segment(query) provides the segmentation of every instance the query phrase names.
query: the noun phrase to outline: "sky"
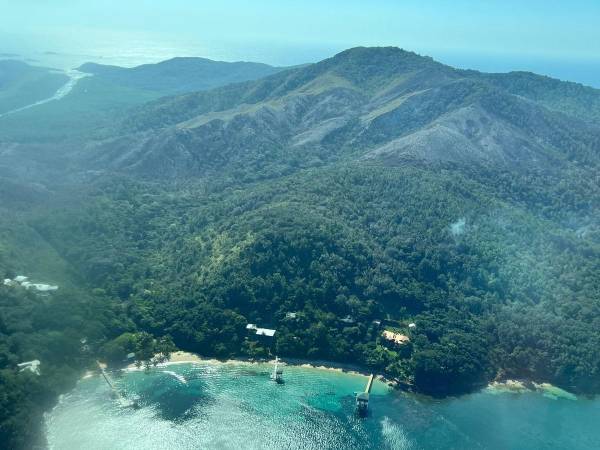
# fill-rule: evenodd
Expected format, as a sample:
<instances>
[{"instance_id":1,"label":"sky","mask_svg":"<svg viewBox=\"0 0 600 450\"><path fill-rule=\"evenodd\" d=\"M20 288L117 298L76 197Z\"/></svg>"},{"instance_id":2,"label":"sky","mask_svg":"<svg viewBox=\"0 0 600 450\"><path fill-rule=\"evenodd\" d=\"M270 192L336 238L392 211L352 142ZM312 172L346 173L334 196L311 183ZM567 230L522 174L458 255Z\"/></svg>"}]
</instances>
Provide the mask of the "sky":
<instances>
[{"instance_id":1,"label":"sky","mask_svg":"<svg viewBox=\"0 0 600 450\"><path fill-rule=\"evenodd\" d=\"M600 0L475 0L407 0L263 1L223 0L219 1L167 0L0 0L0 53L19 53L34 59L59 59L55 53L62 54L64 65L91 60L130 66L147 62L154 62L176 56L200 56L222 60L251 60L277 65L291 65L317 61L353 46L393 45L428 55L448 64L488 71L531 70L600 87Z\"/></svg>"}]
</instances>

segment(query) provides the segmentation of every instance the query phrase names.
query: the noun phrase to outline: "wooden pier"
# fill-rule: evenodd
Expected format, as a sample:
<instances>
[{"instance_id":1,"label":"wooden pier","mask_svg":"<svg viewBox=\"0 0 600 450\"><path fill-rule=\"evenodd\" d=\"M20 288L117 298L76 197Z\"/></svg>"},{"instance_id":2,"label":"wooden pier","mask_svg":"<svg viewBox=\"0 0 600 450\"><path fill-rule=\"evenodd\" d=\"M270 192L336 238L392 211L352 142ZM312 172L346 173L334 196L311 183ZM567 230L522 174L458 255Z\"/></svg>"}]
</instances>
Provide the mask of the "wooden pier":
<instances>
[{"instance_id":1,"label":"wooden pier","mask_svg":"<svg viewBox=\"0 0 600 450\"><path fill-rule=\"evenodd\" d=\"M277 355L274 362L274 366L273 371L271 375L271 379L277 383L279 384L283 384L283 370L279 365L280 361Z\"/></svg>"},{"instance_id":2,"label":"wooden pier","mask_svg":"<svg viewBox=\"0 0 600 450\"><path fill-rule=\"evenodd\" d=\"M359 415L366 416L368 411L368 406L370 393L372 386L374 378L374 374L371 374L368 379L364 392L356 394L356 409Z\"/></svg>"},{"instance_id":3,"label":"wooden pier","mask_svg":"<svg viewBox=\"0 0 600 450\"><path fill-rule=\"evenodd\" d=\"M368 379L367 385L365 391L366 393L370 393L374 378L374 374L371 374Z\"/></svg>"},{"instance_id":4,"label":"wooden pier","mask_svg":"<svg viewBox=\"0 0 600 450\"><path fill-rule=\"evenodd\" d=\"M111 394L118 399L121 405L127 407L132 407L136 410L139 406L137 400L128 400L122 395L111 381L103 366L101 365L99 361L96 361L99 368L101 372L102 376L111 390Z\"/></svg>"}]
</instances>

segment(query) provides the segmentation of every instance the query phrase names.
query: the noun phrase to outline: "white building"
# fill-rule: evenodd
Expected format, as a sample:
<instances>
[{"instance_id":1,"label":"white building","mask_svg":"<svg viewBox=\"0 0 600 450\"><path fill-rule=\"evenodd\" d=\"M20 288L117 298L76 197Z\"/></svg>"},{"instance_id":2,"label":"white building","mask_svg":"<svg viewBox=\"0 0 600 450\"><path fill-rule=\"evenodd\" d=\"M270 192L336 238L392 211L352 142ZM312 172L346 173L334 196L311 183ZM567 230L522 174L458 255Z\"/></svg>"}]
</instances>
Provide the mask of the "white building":
<instances>
[{"instance_id":1,"label":"white building","mask_svg":"<svg viewBox=\"0 0 600 450\"><path fill-rule=\"evenodd\" d=\"M28 287L32 287L38 291L45 292L58 290L58 286L45 284L32 284Z\"/></svg>"},{"instance_id":2,"label":"white building","mask_svg":"<svg viewBox=\"0 0 600 450\"><path fill-rule=\"evenodd\" d=\"M271 337L273 337L276 331L277 330L272 329L262 328L257 328L256 331L256 335L266 336Z\"/></svg>"},{"instance_id":3,"label":"white building","mask_svg":"<svg viewBox=\"0 0 600 450\"><path fill-rule=\"evenodd\" d=\"M14 278L14 280L4 279L4 285L9 286L14 286L19 285L27 289L32 288L40 292L45 292L54 291L58 290L58 286L40 283L32 283L27 276L19 275Z\"/></svg>"},{"instance_id":4,"label":"white building","mask_svg":"<svg viewBox=\"0 0 600 450\"><path fill-rule=\"evenodd\" d=\"M256 336L257 335L264 336L273 337L276 331L277 330L271 329L257 327L255 324L247 324L246 329L255 331Z\"/></svg>"},{"instance_id":5,"label":"white building","mask_svg":"<svg viewBox=\"0 0 600 450\"><path fill-rule=\"evenodd\" d=\"M24 372L22 371L28 370L35 374L40 375L40 371L39 368L40 364L41 364L39 360L33 360L27 362L19 363L18 366L20 368L20 372Z\"/></svg>"}]
</instances>

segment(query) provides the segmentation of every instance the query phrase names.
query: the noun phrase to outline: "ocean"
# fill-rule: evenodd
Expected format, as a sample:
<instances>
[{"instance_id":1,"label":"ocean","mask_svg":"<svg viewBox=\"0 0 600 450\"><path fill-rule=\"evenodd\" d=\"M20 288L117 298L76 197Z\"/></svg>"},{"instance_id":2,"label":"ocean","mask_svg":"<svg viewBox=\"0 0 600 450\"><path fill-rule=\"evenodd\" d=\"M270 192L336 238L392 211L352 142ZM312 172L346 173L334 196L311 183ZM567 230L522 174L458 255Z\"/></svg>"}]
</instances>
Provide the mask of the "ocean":
<instances>
[{"instance_id":1,"label":"ocean","mask_svg":"<svg viewBox=\"0 0 600 450\"><path fill-rule=\"evenodd\" d=\"M290 66L320 61L346 49L350 45L291 45L255 42L239 43L212 41L200 41L182 38L174 39L160 39L152 35L139 35L133 32L128 34L88 35L80 42L76 40L68 45L56 45L41 49L33 44L27 45L21 42L11 44L10 39L5 43L0 43L0 59L15 59L22 60L30 64L65 70L74 69L87 62L126 67L155 63L179 56L189 56L204 57L215 60L234 61L244 60L265 63L278 66ZM445 64L464 69L471 69L488 72L529 71L566 81L578 82L591 87L600 88L600 58L551 58L538 56L473 52L447 51L407 48L423 55L430 56ZM6 38L0 31L0 38Z\"/></svg>"},{"instance_id":2,"label":"ocean","mask_svg":"<svg viewBox=\"0 0 600 450\"><path fill-rule=\"evenodd\" d=\"M296 366L285 366L283 376L286 383L276 384L268 378L272 368L269 364L222 363L185 363L156 368L149 371L128 371L112 378L126 398L139 400L139 410L124 406L110 395L110 390L101 377L97 376L81 380L73 391L62 397L59 403L46 417L47 436L50 448L58 450L87 449L351 449L591 449L600 448L600 400L572 399L534 392L512 393L490 389L469 395L441 400L397 391L378 381L373 385L367 418L358 417L354 410L354 394L364 389L367 378L360 375Z\"/></svg>"}]
</instances>

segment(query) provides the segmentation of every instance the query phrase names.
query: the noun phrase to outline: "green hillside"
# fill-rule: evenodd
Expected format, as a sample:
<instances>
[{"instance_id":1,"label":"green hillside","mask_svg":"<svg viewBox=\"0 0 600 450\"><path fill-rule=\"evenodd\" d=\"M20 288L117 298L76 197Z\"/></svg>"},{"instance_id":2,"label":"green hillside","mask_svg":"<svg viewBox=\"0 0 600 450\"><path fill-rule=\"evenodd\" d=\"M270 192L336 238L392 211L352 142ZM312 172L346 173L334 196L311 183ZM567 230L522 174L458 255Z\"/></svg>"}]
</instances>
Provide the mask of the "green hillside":
<instances>
[{"instance_id":1,"label":"green hillside","mask_svg":"<svg viewBox=\"0 0 600 450\"><path fill-rule=\"evenodd\" d=\"M143 68L136 82L123 83L121 69L98 68L62 100L26 113L43 124L26 137L17 113L0 124L16 131L2 140L0 168L0 269L9 277L21 272L66 286L40 301L36 293L0 285L0 373L25 396L31 395L14 366L16 360L38 356L44 366L70 373L70 381L97 357L118 365L131 350L147 362L155 349L176 347L208 356L298 357L356 364L385 375L418 392L439 396L469 393L495 379L517 378L550 383L582 395L600 393L600 182L600 128L593 118L598 91L527 74L490 75L455 69L397 48L353 48L319 63L213 89L159 98ZM33 407L13 422L0 415L0 432L7 439L40 410ZM247 322L278 329L270 342L247 333ZM56 379L39 390L51 400L66 388ZM395 345L381 335L387 329L407 335L409 342ZM52 350L62 341L69 350L59 365ZM169 72L153 86L173 86ZM94 344L84 352L77 343L87 336ZM64 315L65 328L52 318L58 315Z\"/></svg>"}]
</instances>

